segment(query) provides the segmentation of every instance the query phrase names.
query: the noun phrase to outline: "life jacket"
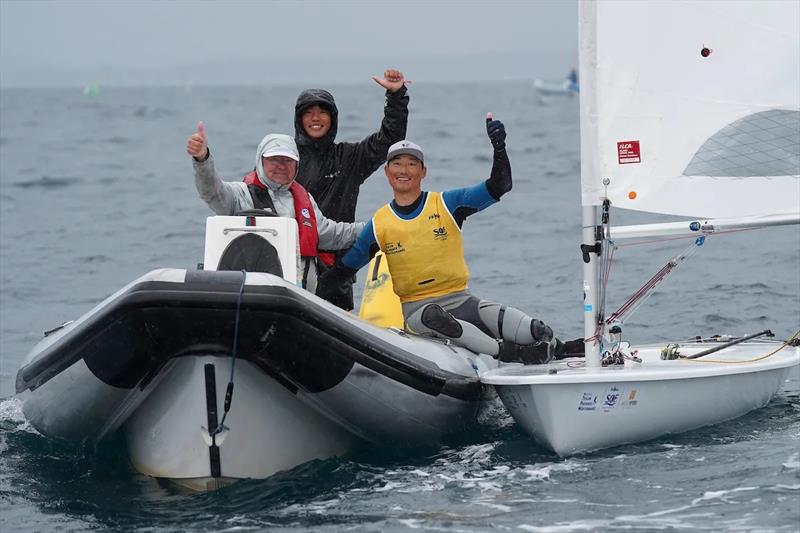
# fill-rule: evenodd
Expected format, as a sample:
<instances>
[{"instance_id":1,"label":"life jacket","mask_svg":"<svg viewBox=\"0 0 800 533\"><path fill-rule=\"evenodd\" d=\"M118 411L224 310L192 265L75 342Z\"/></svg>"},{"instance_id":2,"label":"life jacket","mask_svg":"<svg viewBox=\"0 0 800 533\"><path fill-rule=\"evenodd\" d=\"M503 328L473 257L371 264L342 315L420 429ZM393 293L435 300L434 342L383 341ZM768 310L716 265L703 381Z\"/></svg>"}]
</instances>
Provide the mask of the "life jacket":
<instances>
[{"instance_id":1,"label":"life jacket","mask_svg":"<svg viewBox=\"0 0 800 533\"><path fill-rule=\"evenodd\" d=\"M289 188L292 195L296 219L298 226L301 257L308 258L318 257L318 231L316 218L309 194L305 188L296 181L293 181ZM242 179L248 186L255 208L270 208L277 213L274 204L267 188L258 178L256 172L251 172Z\"/></svg>"},{"instance_id":2,"label":"life jacket","mask_svg":"<svg viewBox=\"0 0 800 533\"><path fill-rule=\"evenodd\" d=\"M388 204L378 209L372 220L377 243L386 257L395 292L403 303L436 297L468 289L469 271L465 261L461 231L444 202L441 193L429 191L421 212L412 219L401 219Z\"/></svg>"}]
</instances>

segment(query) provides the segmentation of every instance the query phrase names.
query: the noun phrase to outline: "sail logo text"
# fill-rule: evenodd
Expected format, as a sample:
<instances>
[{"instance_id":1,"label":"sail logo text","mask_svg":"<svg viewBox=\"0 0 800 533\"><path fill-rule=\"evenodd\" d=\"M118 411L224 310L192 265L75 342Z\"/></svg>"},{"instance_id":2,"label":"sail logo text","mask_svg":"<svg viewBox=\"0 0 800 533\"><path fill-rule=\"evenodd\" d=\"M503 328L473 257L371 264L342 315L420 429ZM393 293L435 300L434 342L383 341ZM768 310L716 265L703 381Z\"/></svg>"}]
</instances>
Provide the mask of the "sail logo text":
<instances>
[{"instance_id":1,"label":"sail logo text","mask_svg":"<svg viewBox=\"0 0 800 533\"><path fill-rule=\"evenodd\" d=\"M621 141L617 143L618 160L619 164L641 163L640 146L639 141Z\"/></svg>"}]
</instances>

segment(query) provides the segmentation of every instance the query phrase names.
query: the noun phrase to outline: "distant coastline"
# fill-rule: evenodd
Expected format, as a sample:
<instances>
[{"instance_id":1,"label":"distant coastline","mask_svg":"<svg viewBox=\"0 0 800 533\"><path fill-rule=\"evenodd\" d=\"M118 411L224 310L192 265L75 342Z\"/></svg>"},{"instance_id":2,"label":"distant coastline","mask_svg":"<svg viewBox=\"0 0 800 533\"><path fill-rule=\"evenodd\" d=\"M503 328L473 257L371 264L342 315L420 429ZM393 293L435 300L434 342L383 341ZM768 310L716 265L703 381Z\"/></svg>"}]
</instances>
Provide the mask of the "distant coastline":
<instances>
[{"instance_id":1,"label":"distant coastline","mask_svg":"<svg viewBox=\"0 0 800 533\"><path fill-rule=\"evenodd\" d=\"M206 62L197 64L150 67L85 66L81 67L29 68L24 67L10 68L0 64L0 88L83 88L91 84L101 87L220 86L260 85L265 86L306 85L348 85L361 83L389 67L402 68L413 82L467 82L529 80L538 77L559 77L574 64L575 50L542 50L538 51L506 53L488 53L457 56L401 57L289 57Z\"/></svg>"}]
</instances>

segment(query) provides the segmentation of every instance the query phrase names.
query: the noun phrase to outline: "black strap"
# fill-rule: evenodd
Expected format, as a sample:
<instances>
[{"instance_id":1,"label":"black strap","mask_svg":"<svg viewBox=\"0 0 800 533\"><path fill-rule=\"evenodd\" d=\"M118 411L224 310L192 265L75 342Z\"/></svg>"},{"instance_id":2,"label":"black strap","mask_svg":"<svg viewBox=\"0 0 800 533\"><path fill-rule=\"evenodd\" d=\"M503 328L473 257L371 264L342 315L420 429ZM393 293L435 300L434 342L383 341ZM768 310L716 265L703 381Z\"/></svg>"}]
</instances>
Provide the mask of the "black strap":
<instances>
[{"instance_id":1,"label":"black strap","mask_svg":"<svg viewBox=\"0 0 800 533\"><path fill-rule=\"evenodd\" d=\"M303 264L304 264L303 269L302 289L306 289L307 287L308 273L310 269L311 262L313 258L302 258Z\"/></svg>"},{"instance_id":2,"label":"black strap","mask_svg":"<svg viewBox=\"0 0 800 533\"><path fill-rule=\"evenodd\" d=\"M269 209L276 213L277 213L272 199L268 189L263 189L248 183L248 187L255 209Z\"/></svg>"},{"instance_id":3,"label":"black strap","mask_svg":"<svg viewBox=\"0 0 800 533\"><path fill-rule=\"evenodd\" d=\"M503 339L503 321L506 308L506 306L505 305L501 305L498 314L498 335L500 339Z\"/></svg>"},{"instance_id":4,"label":"black strap","mask_svg":"<svg viewBox=\"0 0 800 533\"><path fill-rule=\"evenodd\" d=\"M375 262L372 274L370 279L373 281L377 281L381 262L383 255L380 255L375 258Z\"/></svg>"},{"instance_id":5,"label":"black strap","mask_svg":"<svg viewBox=\"0 0 800 533\"><path fill-rule=\"evenodd\" d=\"M204 365L205 385L208 430L212 438L212 443L209 448L210 472L212 477L216 478L221 477L221 466L220 451L218 446L215 441L215 432L218 427L218 418L216 396L215 368L213 363L207 363Z\"/></svg>"}]
</instances>

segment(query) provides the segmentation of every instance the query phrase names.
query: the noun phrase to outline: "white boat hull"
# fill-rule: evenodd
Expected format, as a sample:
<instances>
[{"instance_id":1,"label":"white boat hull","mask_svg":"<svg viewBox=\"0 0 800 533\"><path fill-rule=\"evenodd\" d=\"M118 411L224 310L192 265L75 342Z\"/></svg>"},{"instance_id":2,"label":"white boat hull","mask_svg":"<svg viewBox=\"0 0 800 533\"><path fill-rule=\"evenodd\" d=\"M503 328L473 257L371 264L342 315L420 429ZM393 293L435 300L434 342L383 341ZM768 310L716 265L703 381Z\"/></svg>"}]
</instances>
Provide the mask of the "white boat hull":
<instances>
[{"instance_id":1,"label":"white boat hull","mask_svg":"<svg viewBox=\"0 0 800 533\"><path fill-rule=\"evenodd\" d=\"M314 459L323 459L343 454L360 439L296 399L295 395L247 361L237 361L235 372L235 391L223 431L212 438L208 428L221 422L230 368L230 359L225 357L191 356L176 359L143 402L123 426L132 464L138 471L154 477L166 479L195 490L215 489L241 478L263 478ZM216 398L213 421L207 407L207 382L212 382ZM214 380L208 380L206 366L214 373Z\"/></svg>"},{"instance_id":2,"label":"white boat hull","mask_svg":"<svg viewBox=\"0 0 800 533\"><path fill-rule=\"evenodd\" d=\"M585 368L582 361L568 360L538 367L510 365L481 374L482 382L494 385L500 397L518 424L540 444L563 456L653 439L666 434L682 432L736 418L767 404L780 389L790 368L800 363L800 347L787 347L770 357L757 361L750 361L779 348L779 343L750 343L735 346L698 360L661 361L659 346L642 347L638 352L644 363L612 367ZM714 346L704 343L681 350L687 355Z\"/></svg>"}]
</instances>

